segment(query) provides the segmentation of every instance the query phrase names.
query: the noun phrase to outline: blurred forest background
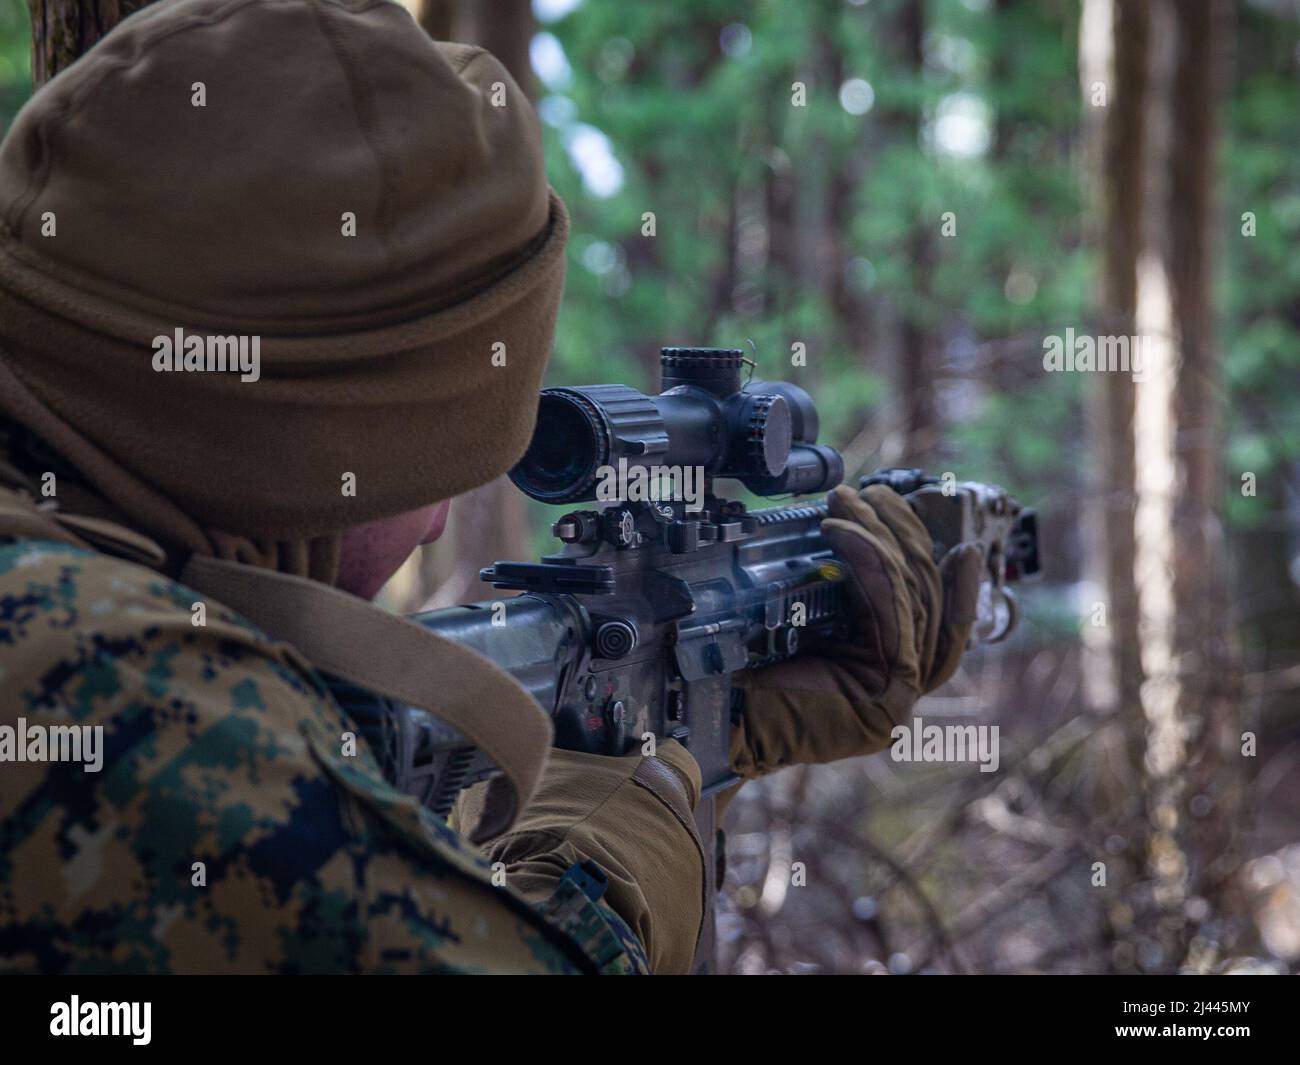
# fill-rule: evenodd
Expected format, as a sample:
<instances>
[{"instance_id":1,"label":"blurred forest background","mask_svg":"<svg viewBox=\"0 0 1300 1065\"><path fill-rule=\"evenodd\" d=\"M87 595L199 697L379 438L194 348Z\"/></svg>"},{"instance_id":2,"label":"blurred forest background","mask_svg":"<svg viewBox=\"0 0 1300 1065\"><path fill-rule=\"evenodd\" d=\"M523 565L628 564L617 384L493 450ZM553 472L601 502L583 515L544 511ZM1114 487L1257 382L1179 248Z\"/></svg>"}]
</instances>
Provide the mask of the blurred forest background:
<instances>
[{"instance_id":1,"label":"blurred forest background","mask_svg":"<svg viewBox=\"0 0 1300 1065\"><path fill-rule=\"evenodd\" d=\"M813 393L823 415L823 439L844 449L851 476L893 463L999 483L1040 510L1047 572L1026 591L1023 627L1005 646L969 654L957 678L918 707L927 722L999 725L1002 766L897 764L886 755L784 773L745 787L728 815L728 877L719 907L722 970L738 972L1300 972L1300 255L1300 7L1295 0L707 0L634 4L597 0L412 0L406 6L433 36L488 46L538 102L553 183L574 216L567 287L549 381L655 386L659 346L717 344L751 350L760 377L791 379ZM384 591L387 605L404 610L484 598L478 567L547 550L550 515L501 481L456 501L448 535L411 562ZM0 1L0 114L6 126L38 77L143 3L132 0ZM1149 340L1146 373L1045 372L1044 339L1068 333Z\"/></svg>"}]
</instances>

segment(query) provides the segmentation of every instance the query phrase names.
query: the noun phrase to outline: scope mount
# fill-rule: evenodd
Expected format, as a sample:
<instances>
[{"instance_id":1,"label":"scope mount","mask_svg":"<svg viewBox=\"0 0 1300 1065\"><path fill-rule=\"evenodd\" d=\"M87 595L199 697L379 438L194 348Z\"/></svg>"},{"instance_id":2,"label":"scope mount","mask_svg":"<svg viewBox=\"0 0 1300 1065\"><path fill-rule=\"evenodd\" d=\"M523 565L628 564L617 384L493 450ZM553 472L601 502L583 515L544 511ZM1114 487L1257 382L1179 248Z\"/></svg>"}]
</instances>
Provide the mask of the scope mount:
<instances>
[{"instance_id":1,"label":"scope mount","mask_svg":"<svg viewBox=\"0 0 1300 1065\"><path fill-rule=\"evenodd\" d=\"M567 513L552 525L552 533L566 545L562 552L544 556L540 563L500 562L480 570L480 578L498 588L539 592L564 592L593 595L606 594L615 591L611 567L583 561L605 547L622 550L662 545L674 554L685 554L716 544L735 542L755 533L759 523L740 502L728 501L708 494L702 510L690 513L682 502L633 501L614 504L603 510L581 510Z\"/></svg>"}]
</instances>

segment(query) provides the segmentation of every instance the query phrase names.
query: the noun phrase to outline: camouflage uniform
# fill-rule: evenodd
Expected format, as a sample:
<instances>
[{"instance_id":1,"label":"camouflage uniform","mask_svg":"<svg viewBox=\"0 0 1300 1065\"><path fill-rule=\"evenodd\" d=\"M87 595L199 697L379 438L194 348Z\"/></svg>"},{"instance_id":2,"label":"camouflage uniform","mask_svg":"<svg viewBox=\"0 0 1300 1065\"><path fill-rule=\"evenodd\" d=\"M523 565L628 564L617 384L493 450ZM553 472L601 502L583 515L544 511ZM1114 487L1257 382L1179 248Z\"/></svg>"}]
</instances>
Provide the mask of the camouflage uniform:
<instances>
[{"instance_id":1,"label":"camouflage uniform","mask_svg":"<svg viewBox=\"0 0 1300 1065\"><path fill-rule=\"evenodd\" d=\"M65 543L0 539L0 723L103 725L104 761L98 774L78 763L0 762L0 968L47 972L646 972L646 955L625 922L601 900L601 871L588 863L572 866L549 899L534 908L507 887L494 887L492 869L439 818L389 786L364 744L347 757L340 738L350 727L317 678L291 650L211 601L204 626L192 624L192 605L203 597L151 570ZM203 863L204 884L196 886L195 863Z\"/></svg>"},{"instance_id":2,"label":"camouflage uniform","mask_svg":"<svg viewBox=\"0 0 1300 1065\"><path fill-rule=\"evenodd\" d=\"M380 0L159 0L126 19L24 105L0 145L0 454L22 468L2 485L57 473L58 520L0 493L0 724L102 726L107 751L99 774L68 763L0 761L0 967L45 971L687 971L703 922L704 858L689 810L699 798L699 768L680 744L660 743L657 758L545 755L546 739L512 736L533 755L519 823L490 844L508 887L442 822L386 785L371 753L344 754L345 717L298 653L209 600L205 626L191 624L196 594L151 570L217 560L341 589L345 533L450 499L506 473L529 446L563 283L568 212L546 182L540 121L509 72L483 49L431 40L400 6ZM232 347L257 351L257 367L226 363ZM128 537L61 534L108 523ZM364 656L367 634L340 629Z\"/></svg>"}]
</instances>

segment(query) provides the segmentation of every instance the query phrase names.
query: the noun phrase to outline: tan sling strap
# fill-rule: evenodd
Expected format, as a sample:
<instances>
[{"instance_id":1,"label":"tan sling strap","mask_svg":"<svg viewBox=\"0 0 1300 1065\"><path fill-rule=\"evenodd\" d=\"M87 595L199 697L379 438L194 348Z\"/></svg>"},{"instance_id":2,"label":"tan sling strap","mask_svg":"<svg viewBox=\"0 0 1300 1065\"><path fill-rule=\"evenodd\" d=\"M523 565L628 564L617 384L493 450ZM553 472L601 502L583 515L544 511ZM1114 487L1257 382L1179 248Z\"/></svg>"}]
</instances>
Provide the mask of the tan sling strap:
<instances>
[{"instance_id":1,"label":"tan sling strap","mask_svg":"<svg viewBox=\"0 0 1300 1065\"><path fill-rule=\"evenodd\" d=\"M492 759L502 772L490 782L482 815L468 836L478 844L507 830L531 797L539 781L552 740L551 720L533 698L498 666L469 649L348 593L307 579L224 560L195 555L188 561L178 580L247 618L274 639L290 644L315 667L384 696L424 710L455 729ZM0 488L0 536L45 540L98 549L150 566L160 565L165 554L154 541L110 521L62 513L36 503L26 492Z\"/></svg>"},{"instance_id":2,"label":"tan sling strap","mask_svg":"<svg viewBox=\"0 0 1300 1065\"><path fill-rule=\"evenodd\" d=\"M193 555L178 579L238 612L270 634L295 646L318 668L374 692L425 710L460 732L503 771L489 785L484 813L469 835L476 844L494 837L509 828L537 787L552 740L552 725L545 711L505 671L481 655L398 615L390 614L357 597L306 578L260 569L232 561Z\"/></svg>"}]
</instances>

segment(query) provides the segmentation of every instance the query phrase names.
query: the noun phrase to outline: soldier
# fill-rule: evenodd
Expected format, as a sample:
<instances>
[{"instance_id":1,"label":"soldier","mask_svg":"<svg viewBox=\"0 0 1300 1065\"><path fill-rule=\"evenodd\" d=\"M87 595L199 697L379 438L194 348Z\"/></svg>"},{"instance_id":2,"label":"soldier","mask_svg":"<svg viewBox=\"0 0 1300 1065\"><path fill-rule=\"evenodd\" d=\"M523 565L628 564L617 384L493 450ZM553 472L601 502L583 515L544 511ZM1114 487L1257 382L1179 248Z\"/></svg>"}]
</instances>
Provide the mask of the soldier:
<instances>
[{"instance_id":1,"label":"soldier","mask_svg":"<svg viewBox=\"0 0 1300 1065\"><path fill-rule=\"evenodd\" d=\"M31 99L0 146L0 899L0 967L37 972L687 972L705 915L703 852L692 821L700 774L686 749L666 740L653 758L551 751L544 715L501 671L366 603L415 547L441 533L449 498L505 472L528 444L561 289L567 214L545 181L537 118L503 67L481 49L431 42L402 9L384 0L164 0L131 17ZM752 678L732 749L741 776L877 750L919 697L954 670L973 620L979 552L961 548L936 568L923 527L892 492L835 490L824 531L851 569L855 640L830 657L779 665ZM364 677L424 702L498 756L505 776L466 795L452 827L388 784L375 757L322 684L318 669ZM98 759L51 761L28 739L73 726L100 744Z\"/></svg>"}]
</instances>

